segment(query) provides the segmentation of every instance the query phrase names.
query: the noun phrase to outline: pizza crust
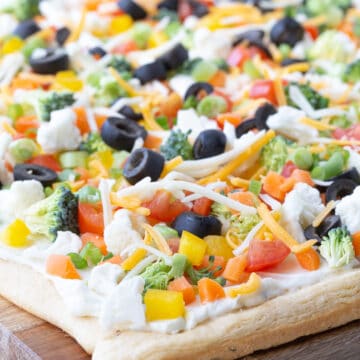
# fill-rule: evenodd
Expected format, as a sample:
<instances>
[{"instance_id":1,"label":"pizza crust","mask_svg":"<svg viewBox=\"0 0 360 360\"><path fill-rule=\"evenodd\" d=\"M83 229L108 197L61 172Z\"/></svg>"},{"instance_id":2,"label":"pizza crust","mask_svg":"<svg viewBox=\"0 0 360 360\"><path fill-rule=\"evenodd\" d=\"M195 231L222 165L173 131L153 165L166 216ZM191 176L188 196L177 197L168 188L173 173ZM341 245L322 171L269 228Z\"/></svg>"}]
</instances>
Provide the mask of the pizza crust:
<instances>
[{"instance_id":1,"label":"pizza crust","mask_svg":"<svg viewBox=\"0 0 360 360\"><path fill-rule=\"evenodd\" d=\"M62 329L77 340L80 345L89 353L94 353L93 360L170 359L233 359L260 350L288 342L302 336L320 332L360 318L360 270L353 270L297 291L280 296L251 309L241 310L207 321L192 330L173 335L145 332L123 332L117 336L107 339L99 340L101 331L97 319L74 317L69 313L51 281L28 266L6 261L0 259L0 294L20 307Z\"/></svg>"}]
</instances>

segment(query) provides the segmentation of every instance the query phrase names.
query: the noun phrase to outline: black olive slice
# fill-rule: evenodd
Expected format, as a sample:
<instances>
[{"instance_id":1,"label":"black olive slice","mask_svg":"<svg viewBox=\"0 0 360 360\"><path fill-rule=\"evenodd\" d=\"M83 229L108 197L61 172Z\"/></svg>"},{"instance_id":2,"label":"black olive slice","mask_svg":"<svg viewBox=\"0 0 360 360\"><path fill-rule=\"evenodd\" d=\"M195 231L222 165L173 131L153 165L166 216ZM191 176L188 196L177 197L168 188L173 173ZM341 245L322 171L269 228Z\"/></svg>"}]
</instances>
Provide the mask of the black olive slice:
<instances>
[{"instance_id":1,"label":"black olive slice","mask_svg":"<svg viewBox=\"0 0 360 360\"><path fill-rule=\"evenodd\" d=\"M226 141L226 135L222 131L214 129L208 129L210 130L205 130L200 133L196 139L193 146L193 154L195 159L201 159L210 157L215 156L221 154L225 151Z\"/></svg>"},{"instance_id":2,"label":"black olive slice","mask_svg":"<svg viewBox=\"0 0 360 360\"><path fill-rule=\"evenodd\" d=\"M156 60L156 61L143 65L137 68L134 72L134 77L138 78L142 84L155 80L162 80L166 79L166 69L162 61Z\"/></svg>"},{"instance_id":3,"label":"black olive slice","mask_svg":"<svg viewBox=\"0 0 360 360\"><path fill-rule=\"evenodd\" d=\"M61 49L44 49L44 56L38 57L33 54L37 52L33 52L29 60L30 65L35 73L42 74L56 74L57 72L67 70L69 67L69 58L65 50Z\"/></svg>"},{"instance_id":4,"label":"black olive slice","mask_svg":"<svg viewBox=\"0 0 360 360\"><path fill-rule=\"evenodd\" d=\"M280 65L284 67L287 66L294 64L301 63L306 63L307 61L306 59L290 58L285 58L285 59L281 61Z\"/></svg>"},{"instance_id":5,"label":"black olive slice","mask_svg":"<svg viewBox=\"0 0 360 360\"><path fill-rule=\"evenodd\" d=\"M67 27L62 27L58 29L55 36L56 42L61 46L63 46L70 35L71 32L69 28Z\"/></svg>"},{"instance_id":6,"label":"black olive slice","mask_svg":"<svg viewBox=\"0 0 360 360\"><path fill-rule=\"evenodd\" d=\"M206 82L195 82L197 83L193 83L187 90L184 96L184 100L185 100L191 96L197 97L197 96L201 91L205 91L208 95L212 93L214 90L213 86L210 84Z\"/></svg>"},{"instance_id":7,"label":"black olive slice","mask_svg":"<svg viewBox=\"0 0 360 360\"><path fill-rule=\"evenodd\" d=\"M353 180L347 179L341 179L333 182L327 189L325 194L326 202L328 202L332 200L336 200L340 197L344 197L344 196L352 194L353 190L357 187L357 182L356 184Z\"/></svg>"},{"instance_id":8,"label":"black olive slice","mask_svg":"<svg viewBox=\"0 0 360 360\"><path fill-rule=\"evenodd\" d=\"M176 217L171 226L177 231L180 236L184 230L189 232L201 238L202 238L208 235L221 235L221 231L222 225L220 221L215 217L211 215L207 216L202 216L190 211L182 213Z\"/></svg>"},{"instance_id":9,"label":"black olive slice","mask_svg":"<svg viewBox=\"0 0 360 360\"><path fill-rule=\"evenodd\" d=\"M146 177L150 177L152 181L158 180L163 170L165 162L165 158L160 154L151 150L144 148L140 148L132 152L124 165L123 174L126 179L130 184L134 185L139 181Z\"/></svg>"},{"instance_id":10,"label":"black olive slice","mask_svg":"<svg viewBox=\"0 0 360 360\"><path fill-rule=\"evenodd\" d=\"M277 111L275 107L271 104L270 103L266 103L262 105L256 110L256 111L254 115L256 121L256 125L257 129L261 130L265 129L265 130L269 129L267 125L267 121L268 117L276 113Z\"/></svg>"},{"instance_id":11,"label":"black olive slice","mask_svg":"<svg viewBox=\"0 0 360 360\"><path fill-rule=\"evenodd\" d=\"M55 171L46 167L34 164L16 164L13 173L15 181L22 180L36 180L40 182L44 187L50 186L57 181L58 177Z\"/></svg>"},{"instance_id":12,"label":"black olive slice","mask_svg":"<svg viewBox=\"0 0 360 360\"><path fill-rule=\"evenodd\" d=\"M317 240L317 245L321 245L320 244L322 240L321 238L317 233L316 228L311 225L310 225L304 229L304 235L307 240L311 240L313 239Z\"/></svg>"},{"instance_id":13,"label":"black olive slice","mask_svg":"<svg viewBox=\"0 0 360 360\"><path fill-rule=\"evenodd\" d=\"M263 30L250 30L241 34L236 37L232 44L232 46L236 46L245 41L251 42L252 41L262 41L264 37L265 33Z\"/></svg>"},{"instance_id":14,"label":"black olive slice","mask_svg":"<svg viewBox=\"0 0 360 360\"><path fill-rule=\"evenodd\" d=\"M276 22L272 28L270 32L270 37L271 41L277 45L286 44L292 47L298 42L302 40L304 35L304 29L301 24L294 19L290 17L284 17Z\"/></svg>"},{"instance_id":15,"label":"black olive slice","mask_svg":"<svg viewBox=\"0 0 360 360\"><path fill-rule=\"evenodd\" d=\"M159 61L163 63L163 64L167 70L172 70L176 69L182 65L188 58L188 52L186 48L181 44L176 44L174 47L164 54L158 58Z\"/></svg>"},{"instance_id":16,"label":"black olive slice","mask_svg":"<svg viewBox=\"0 0 360 360\"><path fill-rule=\"evenodd\" d=\"M16 27L13 32L14 35L22 39L25 39L32 35L41 30L37 23L34 20L30 19L31 20L26 20L19 23Z\"/></svg>"},{"instance_id":17,"label":"black olive slice","mask_svg":"<svg viewBox=\"0 0 360 360\"><path fill-rule=\"evenodd\" d=\"M129 15L135 20L140 20L144 18L146 18L147 14L144 8L137 4L135 1L131 0L120 0L118 3L118 7L128 14Z\"/></svg>"},{"instance_id":18,"label":"black olive slice","mask_svg":"<svg viewBox=\"0 0 360 360\"><path fill-rule=\"evenodd\" d=\"M177 11L178 9L179 1L177 0L164 0L160 2L157 7L159 8L157 9L165 9L173 11Z\"/></svg>"},{"instance_id":19,"label":"black olive slice","mask_svg":"<svg viewBox=\"0 0 360 360\"><path fill-rule=\"evenodd\" d=\"M131 151L132 148L137 138L141 137L141 138L145 139L147 134L146 130L135 122L127 119L114 117L109 117L104 123L101 129L101 136L104 142L111 147L117 150L122 150Z\"/></svg>"},{"instance_id":20,"label":"black olive slice","mask_svg":"<svg viewBox=\"0 0 360 360\"><path fill-rule=\"evenodd\" d=\"M143 119L143 115L140 113L135 112L132 107L128 106L129 105L124 105L123 107L119 109L118 113L124 116L124 117L134 121L139 121Z\"/></svg>"},{"instance_id":21,"label":"black olive slice","mask_svg":"<svg viewBox=\"0 0 360 360\"><path fill-rule=\"evenodd\" d=\"M339 216L335 215L330 215L326 217L322 222L316 229L318 235L322 238L327 235L330 230L341 226L341 220Z\"/></svg>"},{"instance_id":22,"label":"black olive slice","mask_svg":"<svg viewBox=\"0 0 360 360\"><path fill-rule=\"evenodd\" d=\"M346 171L341 174L329 179L329 181L334 181L342 179L348 179L353 181L357 183L358 184L360 184L360 176L358 170L354 167L352 167L352 168Z\"/></svg>"},{"instance_id":23,"label":"black olive slice","mask_svg":"<svg viewBox=\"0 0 360 360\"><path fill-rule=\"evenodd\" d=\"M102 47L98 46L97 46L95 47L94 47L90 49L89 48L89 53L93 56L98 57L96 58L101 58L107 54L107 53Z\"/></svg>"},{"instance_id":24,"label":"black olive slice","mask_svg":"<svg viewBox=\"0 0 360 360\"><path fill-rule=\"evenodd\" d=\"M235 130L236 134L236 137L239 138L250 130L256 128L257 128L257 123L256 118L252 118L247 120L246 120L241 123L237 126Z\"/></svg>"}]
</instances>

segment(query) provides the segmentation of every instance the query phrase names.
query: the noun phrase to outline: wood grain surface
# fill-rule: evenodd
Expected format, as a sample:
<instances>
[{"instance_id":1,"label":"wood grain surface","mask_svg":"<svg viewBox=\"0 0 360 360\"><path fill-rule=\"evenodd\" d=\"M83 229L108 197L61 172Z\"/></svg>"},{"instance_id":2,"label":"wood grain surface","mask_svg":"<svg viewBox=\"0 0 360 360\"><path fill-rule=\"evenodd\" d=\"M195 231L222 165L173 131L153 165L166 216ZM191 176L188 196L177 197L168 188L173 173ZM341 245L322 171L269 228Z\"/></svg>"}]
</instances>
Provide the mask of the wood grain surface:
<instances>
[{"instance_id":1,"label":"wood grain surface","mask_svg":"<svg viewBox=\"0 0 360 360\"><path fill-rule=\"evenodd\" d=\"M14 334L14 336L21 341L12 343L13 347L20 346L22 342L26 345L43 360L90 360L90 356L86 354L74 340L62 331L40 319L29 314L0 297L0 323ZM347 360L353 360L360 359L360 320L359 320L342 327L318 334L301 338L291 343L287 344L265 351L259 351L251 355L244 357L243 360L328 360L336 359ZM22 360L21 357L4 357L1 340L0 343L0 360L10 360L17 359Z\"/></svg>"}]
</instances>

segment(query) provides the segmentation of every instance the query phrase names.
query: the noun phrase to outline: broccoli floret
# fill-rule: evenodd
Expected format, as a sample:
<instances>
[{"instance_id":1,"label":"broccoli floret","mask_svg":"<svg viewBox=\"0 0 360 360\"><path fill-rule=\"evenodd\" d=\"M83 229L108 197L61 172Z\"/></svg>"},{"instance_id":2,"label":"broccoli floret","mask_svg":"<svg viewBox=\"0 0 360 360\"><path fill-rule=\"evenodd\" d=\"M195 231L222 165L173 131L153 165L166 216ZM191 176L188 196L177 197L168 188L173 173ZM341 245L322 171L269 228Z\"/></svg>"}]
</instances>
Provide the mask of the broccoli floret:
<instances>
[{"instance_id":1,"label":"broccoli floret","mask_svg":"<svg viewBox=\"0 0 360 360\"><path fill-rule=\"evenodd\" d=\"M214 202L211 206L211 215L213 215L217 217L222 217L225 219L230 219L230 218L232 214L229 208L226 206L217 202Z\"/></svg>"},{"instance_id":2,"label":"broccoli floret","mask_svg":"<svg viewBox=\"0 0 360 360\"><path fill-rule=\"evenodd\" d=\"M354 83L360 81L360 60L357 60L347 65L345 71L343 75L343 80L345 81Z\"/></svg>"},{"instance_id":3,"label":"broccoli floret","mask_svg":"<svg viewBox=\"0 0 360 360\"><path fill-rule=\"evenodd\" d=\"M188 276L190 280L193 285L197 285L198 281L203 278L208 278L213 279L223 286L225 285L225 279L220 276L216 278L215 274L220 271L223 270L221 266L213 267L215 258L214 256L209 256L209 265L206 267L202 269L196 269L192 266L190 262L188 262L186 269L186 273Z\"/></svg>"},{"instance_id":4,"label":"broccoli floret","mask_svg":"<svg viewBox=\"0 0 360 360\"><path fill-rule=\"evenodd\" d=\"M253 228L255 226L260 222L260 217L256 214L253 214L249 215L243 215L239 216L233 215L230 220L231 224L231 234L237 238L242 242Z\"/></svg>"},{"instance_id":5,"label":"broccoli floret","mask_svg":"<svg viewBox=\"0 0 360 360\"><path fill-rule=\"evenodd\" d=\"M11 13L20 21L24 21L25 20L30 19L39 14L39 4L40 0L13 0L13 2L10 6L6 6L5 9L1 9L6 12Z\"/></svg>"},{"instance_id":6,"label":"broccoli floret","mask_svg":"<svg viewBox=\"0 0 360 360\"><path fill-rule=\"evenodd\" d=\"M328 236L323 237L319 250L321 255L325 258L331 268L336 268L341 267L350 263L355 256L351 237L347 229L342 227L343 228L336 228L329 231Z\"/></svg>"},{"instance_id":7,"label":"broccoli floret","mask_svg":"<svg viewBox=\"0 0 360 360\"><path fill-rule=\"evenodd\" d=\"M56 92L53 92L39 99L38 108L39 116L42 121L49 121L51 116L51 111L59 110L72 105L75 101L74 95L69 92L64 92L60 93Z\"/></svg>"},{"instance_id":8,"label":"broccoli floret","mask_svg":"<svg viewBox=\"0 0 360 360\"><path fill-rule=\"evenodd\" d=\"M192 147L188 140L188 135L190 134L190 130L184 134L181 130L174 130L176 131L171 131L170 135L165 144L160 147L160 151L164 156L166 160L170 160L178 156L182 156L183 160L188 160L193 159Z\"/></svg>"},{"instance_id":9,"label":"broccoli floret","mask_svg":"<svg viewBox=\"0 0 360 360\"><path fill-rule=\"evenodd\" d=\"M162 260L156 262L149 265L145 269L140 275L145 281L145 285L144 290L145 291L151 288L163 290L167 289L167 287L170 281L183 275L186 267L188 265L186 256L181 254L175 254L172 258L172 266L168 265Z\"/></svg>"},{"instance_id":10,"label":"broccoli floret","mask_svg":"<svg viewBox=\"0 0 360 360\"><path fill-rule=\"evenodd\" d=\"M36 203L27 209L25 216L25 221L32 233L43 235L50 239L51 241L55 241L58 231L70 231L79 235L78 219L77 215L78 209L78 201L75 195L65 186L61 185L55 189L55 191L48 197Z\"/></svg>"},{"instance_id":11,"label":"broccoli floret","mask_svg":"<svg viewBox=\"0 0 360 360\"><path fill-rule=\"evenodd\" d=\"M290 84L285 87L285 92L287 100L288 105L293 107L298 108L298 107L291 99L289 95L289 89L291 85L296 86L298 87L301 92L312 106L315 110L320 109L327 108L329 103L329 99L326 98L321 95L307 84L290 83Z\"/></svg>"},{"instance_id":12,"label":"broccoli floret","mask_svg":"<svg viewBox=\"0 0 360 360\"><path fill-rule=\"evenodd\" d=\"M95 152L100 152L104 151L111 150L111 149L103 140L100 134L98 133L89 133L86 138L80 145L80 150L86 151L90 154L94 153Z\"/></svg>"},{"instance_id":13,"label":"broccoli floret","mask_svg":"<svg viewBox=\"0 0 360 360\"><path fill-rule=\"evenodd\" d=\"M260 158L261 164L267 168L267 170L271 170L277 172L281 172L286 161L288 156L288 150L286 142L283 137L279 136L273 138L270 142L263 147L261 151Z\"/></svg>"},{"instance_id":14,"label":"broccoli floret","mask_svg":"<svg viewBox=\"0 0 360 360\"><path fill-rule=\"evenodd\" d=\"M108 65L108 67L112 67L113 68L122 75L122 77L126 80L130 78L131 78L132 68L130 63L122 56L113 56L111 60Z\"/></svg>"}]
</instances>

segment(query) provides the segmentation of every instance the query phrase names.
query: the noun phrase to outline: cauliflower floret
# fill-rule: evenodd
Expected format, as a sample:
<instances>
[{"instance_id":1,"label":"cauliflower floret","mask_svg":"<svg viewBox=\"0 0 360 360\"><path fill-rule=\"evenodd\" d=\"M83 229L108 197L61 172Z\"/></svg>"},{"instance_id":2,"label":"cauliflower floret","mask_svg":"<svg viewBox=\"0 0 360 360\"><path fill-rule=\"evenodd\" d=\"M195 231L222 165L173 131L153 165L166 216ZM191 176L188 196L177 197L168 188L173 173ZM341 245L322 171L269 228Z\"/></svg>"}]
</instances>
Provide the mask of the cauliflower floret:
<instances>
[{"instance_id":1,"label":"cauliflower floret","mask_svg":"<svg viewBox=\"0 0 360 360\"><path fill-rule=\"evenodd\" d=\"M8 223L17 217L21 218L25 210L32 205L37 202L41 200L45 197L42 184L35 180L26 180L24 181L16 181L12 183L10 189L0 191L0 221L4 223Z\"/></svg>"},{"instance_id":2,"label":"cauliflower floret","mask_svg":"<svg viewBox=\"0 0 360 360\"><path fill-rule=\"evenodd\" d=\"M303 229L311 224L315 217L325 208L321 201L320 194L318 190L304 183L298 183L291 192L287 194L281 210L282 215L281 222L282 224L290 233L294 237L300 242L306 241L303 233Z\"/></svg>"},{"instance_id":3,"label":"cauliflower floret","mask_svg":"<svg viewBox=\"0 0 360 360\"><path fill-rule=\"evenodd\" d=\"M173 129L180 129L184 133L191 130L189 137L190 142L194 142L196 138L202 130L213 129L217 129L218 127L216 121L208 119L207 117L203 115L199 116L194 109L190 109L186 110L179 110L177 117L177 126Z\"/></svg>"},{"instance_id":4,"label":"cauliflower floret","mask_svg":"<svg viewBox=\"0 0 360 360\"><path fill-rule=\"evenodd\" d=\"M289 137L298 140L300 144L305 144L311 139L318 137L318 131L315 129L301 123L300 120L306 116L305 112L289 106L281 106L276 114L269 116L267 123L270 129L276 130Z\"/></svg>"},{"instance_id":5,"label":"cauliflower floret","mask_svg":"<svg viewBox=\"0 0 360 360\"><path fill-rule=\"evenodd\" d=\"M131 214L131 212L125 209L121 209L116 212L113 219L109 225L105 227L104 235L104 239L108 250L114 254L120 254L124 249L130 245L136 244L141 242L142 238L140 234L136 229L136 224L132 222L136 220L136 215Z\"/></svg>"},{"instance_id":6,"label":"cauliflower floret","mask_svg":"<svg viewBox=\"0 0 360 360\"><path fill-rule=\"evenodd\" d=\"M336 205L335 214L339 216L343 225L345 225L351 234L356 233L354 232L360 231L360 216L359 218L360 210L360 186L358 186L351 195L346 196L342 198L340 202Z\"/></svg>"},{"instance_id":7,"label":"cauliflower floret","mask_svg":"<svg viewBox=\"0 0 360 360\"><path fill-rule=\"evenodd\" d=\"M348 152L349 153L348 166L349 169L353 167L355 167L359 173L360 171L360 154L356 151L354 150L350 147L345 147L345 148Z\"/></svg>"},{"instance_id":8,"label":"cauliflower floret","mask_svg":"<svg viewBox=\"0 0 360 360\"><path fill-rule=\"evenodd\" d=\"M89 288L102 295L109 295L119 282L121 278L123 278L124 274L125 274L121 267L114 264L106 263L99 266L94 267L91 272L90 277L88 282Z\"/></svg>"},{"instance_id":9,"label":"cauliflower floret","mask_svg":"<svg viewBox=\"0 0 360 360\"><path fill-rule=\"evenodd\" d=\"M45 153L54 153L63 150L73 150L77 149L81 142L81 136L79 130L75 124L76 116L73 110L69 108L64 109L51 112L51 118L50 122L46 122L41 125L38 131L37 138L38 143L40 144Z\"/></svg>"},{"instance_id":10,"label":"cauliflower floret","mask_svg":"<svg viewBox=\"0 0 360 360\"><path fill-rule=\"evenodd\" d=\"M100 317L100 323L103 329L107 331L113 331L132 328L130 329L142 328L145 324L145 310L142 301L142 294L144 287L145 280L139 276L137 276L130 279L122 281L119 285L117 285L109 297L107 297L102 306Z\"/></svg>"},{"instance_id":11,"label":"cauliflower floret","mask_svg":"<svg viewBox=\"0 0 360 360\"><path fill-rule=\"evenodd\" d=\"M79 236L75 234L70 231L60 231L57 233L57 237L55 241L47 250L47 254L51 254L66 255L70 253L79 253L79 252L82 247L82 242Z\"/></svg>"}]
</instances>

